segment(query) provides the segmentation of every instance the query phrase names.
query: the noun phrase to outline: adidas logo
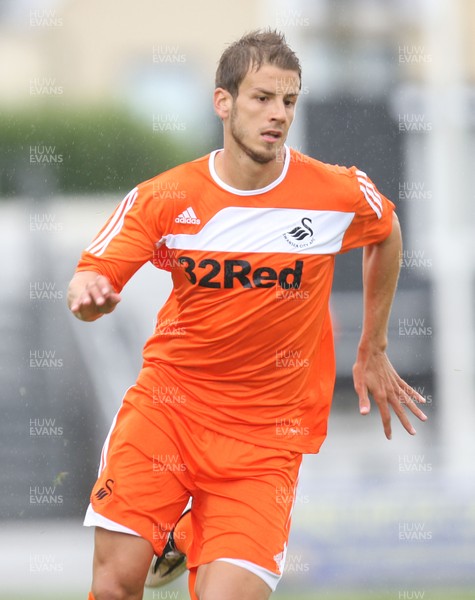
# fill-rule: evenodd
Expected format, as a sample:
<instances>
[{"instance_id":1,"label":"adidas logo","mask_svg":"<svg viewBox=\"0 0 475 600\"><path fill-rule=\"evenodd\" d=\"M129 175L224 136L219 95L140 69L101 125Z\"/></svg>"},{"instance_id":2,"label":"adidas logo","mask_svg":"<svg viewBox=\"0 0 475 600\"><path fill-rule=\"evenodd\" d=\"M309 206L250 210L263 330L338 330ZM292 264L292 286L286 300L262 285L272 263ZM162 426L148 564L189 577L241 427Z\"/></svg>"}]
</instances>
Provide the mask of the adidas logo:
<instances>
[{"instance_id":1,"label":"adidas logo","mask_svg":"<svg viewBox=\"0 0 475 600\"><path fill-rule=\"evenodd\" d=\"M200 219L196 215L192 207L190 206L184 211L178 215L175 219L175 223L196 224L200 224Z\"/></svg>"}]
</instances>

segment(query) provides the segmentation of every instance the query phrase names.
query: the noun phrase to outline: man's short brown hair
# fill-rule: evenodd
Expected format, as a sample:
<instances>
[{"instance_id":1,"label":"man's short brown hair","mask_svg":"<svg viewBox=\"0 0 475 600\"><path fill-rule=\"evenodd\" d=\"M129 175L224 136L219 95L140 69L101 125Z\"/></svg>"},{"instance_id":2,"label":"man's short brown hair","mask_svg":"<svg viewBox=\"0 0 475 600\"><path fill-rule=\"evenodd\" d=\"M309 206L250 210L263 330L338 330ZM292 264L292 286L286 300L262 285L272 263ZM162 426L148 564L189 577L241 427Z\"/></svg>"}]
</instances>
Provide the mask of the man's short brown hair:
<instances>
[{"instance_id":1,"label":"man's short brown hair","mask_svg":"<svg viewBox=\"0 0 475 600\"><path fill-rule=\"evenodd\" d=\"M275 30L256 30L247 34L229 46L221 56L216 73L215 87L225 89L235 98L238 94L239 87L250 69L257 71L265 64L270 64L285 70L297 71L301 82L301 68L299 59L286 43L284 34Z\"/></svg>"}]
</instances>

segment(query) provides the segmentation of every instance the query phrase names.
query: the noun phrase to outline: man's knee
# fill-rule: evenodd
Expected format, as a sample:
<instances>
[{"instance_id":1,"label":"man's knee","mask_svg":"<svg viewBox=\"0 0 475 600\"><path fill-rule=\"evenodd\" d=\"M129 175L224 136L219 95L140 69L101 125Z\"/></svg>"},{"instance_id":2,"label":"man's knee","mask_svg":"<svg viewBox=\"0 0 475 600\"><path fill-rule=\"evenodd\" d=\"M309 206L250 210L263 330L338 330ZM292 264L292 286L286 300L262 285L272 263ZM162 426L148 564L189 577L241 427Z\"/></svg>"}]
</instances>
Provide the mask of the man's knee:
<instances>
[{"instance_id":1,"label":"man's knee","mask_svg":"<svg viewBox=\"0 0 475 600\"><path fill-rule=\"evenodd\" d=\"M131 581L129 577L126 582L114 569L97 569L94 574L92 588L93 600L142 600L144 586L142 580Z\"/></svg>"},{"instance_id":2,"label":"man's knee","mask_svg":"<svg viewBox=\"0 0 475 600\"><path fill-rule=\"evenodd\" d=\"M93 591L91 595L94 600L129 600L130 597L126 591L127 590L122 589L112 581L104 580L105 581L100 581L94 584Z\"/></svg>"}]
</instances>

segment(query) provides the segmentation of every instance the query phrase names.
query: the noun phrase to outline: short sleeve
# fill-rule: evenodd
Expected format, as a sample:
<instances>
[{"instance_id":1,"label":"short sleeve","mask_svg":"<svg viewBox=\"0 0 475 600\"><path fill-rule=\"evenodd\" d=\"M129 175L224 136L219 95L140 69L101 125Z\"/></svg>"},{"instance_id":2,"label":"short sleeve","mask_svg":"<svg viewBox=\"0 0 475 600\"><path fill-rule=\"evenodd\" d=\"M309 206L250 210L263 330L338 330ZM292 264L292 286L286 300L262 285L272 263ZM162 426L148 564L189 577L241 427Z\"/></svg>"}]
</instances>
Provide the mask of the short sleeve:
<instances>
[{"instance_id":1,"label":"short sleeve","mask_svg":"<svg viewBox=\"0 0 475 600\"><path fill-rule=\"evenodd\" d=\"M352 191L354 195L352 202L355 215L344 236L340 252L345 252L351 249L381 242L390 234L392 229L393 213L395 208L394 204L379 191L374 184L364 172L352 166L351 170L354 180L354 185Z\"/></svg>"},{"instance_id":2,"label":"short sleeve","mask_svg":"<svg viewBox=\"0 0 475 600\"><path fill-rule=\"evenodd\" d=\"M156 246L162 235L161 226L161 210L160 203L154 201L153 197L148 191L146 187L142 188L139 186L130 191L118 206L88 247L83 252L77 267L77 271L91 270L99 273L107 277L116 291L120 292L126 283L139 268L148 261L152 260Z\"/></svg>"}]
</instances>

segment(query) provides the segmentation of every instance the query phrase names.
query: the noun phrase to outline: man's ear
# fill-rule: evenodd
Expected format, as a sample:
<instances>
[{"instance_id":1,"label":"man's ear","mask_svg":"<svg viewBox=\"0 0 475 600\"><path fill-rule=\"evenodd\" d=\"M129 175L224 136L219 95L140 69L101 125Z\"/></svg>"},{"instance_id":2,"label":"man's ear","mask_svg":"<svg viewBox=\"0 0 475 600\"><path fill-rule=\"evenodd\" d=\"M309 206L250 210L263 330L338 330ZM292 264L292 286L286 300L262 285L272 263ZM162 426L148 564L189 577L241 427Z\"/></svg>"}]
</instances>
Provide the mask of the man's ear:
<instances>
[{"instance_id":1,"label":"man's ear","mask_svg":"<svg viewBox=\"0 0 475 600\"><path fill-rule=\"evenodd\" d=\"M214 91L213 101L214 109L218 117L222 120L224 120L230 115L232 107L233 99L230 93L226 90L222 88L216 88Z\"/></svg>"}]
</instances>

